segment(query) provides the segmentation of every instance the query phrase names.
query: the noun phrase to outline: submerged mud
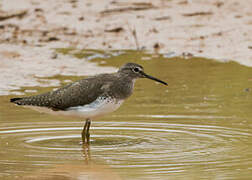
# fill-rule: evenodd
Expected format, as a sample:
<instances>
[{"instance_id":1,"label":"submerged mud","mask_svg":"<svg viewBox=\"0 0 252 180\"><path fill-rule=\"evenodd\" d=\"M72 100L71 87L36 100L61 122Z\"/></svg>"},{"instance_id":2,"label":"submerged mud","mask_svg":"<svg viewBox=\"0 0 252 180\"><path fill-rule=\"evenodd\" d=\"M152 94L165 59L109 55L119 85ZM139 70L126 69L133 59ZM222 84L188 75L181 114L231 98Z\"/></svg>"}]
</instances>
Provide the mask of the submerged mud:
<instances>
[{"instance_id":1,"label":"submerged mud","mask_svg":"<svg viewBox=\"0 0 252 180\"><path fill-rule=\"evenodd\" d=\"M252 4L245 0L238 2L234 0L220 2L216 0L176 1L154 1L137 2L133 0L125 2L113 1L86 2L82 1L53 1L46 0L35 2L31 0L2 0L0 4L0 81L0 95L10 94L9 89L18 89L22 86L47 86L58 85L58 81L45 80L41 83L36 77L51 77L59 74L68 75L90 75L101 72L112 72L116 69L101 69L86 60L76 61L73 57L61 56L54 52L54 48L93 49L101 49L106 51L113 49L144 49L148 51L167 55L167 57L180 56L187 58L197 56L216 59L224 62L232 60L248 66L252 66L251 45L251 15Z\"/></svg>"},{"instance_id":2,"label":"submerged mud","mask_svg":"<svg viewBox=\"0 0 252 180\"><path fill-rule=\"evenodd\" d=\"M246 179L251 176L252 159L251 146L252 134L251 107L252 103L251 82L251 69L233 62L224 63L198 58L187 59L179 58L168 58L163 55L158 56L152 54L129 51L111 52L106 52L86 50L79 51L71 49L59 49L55 51L60 55L66 54L70 57L90 58L92 63L96 63L104 68L113 66L118 67L122 64L133 59L145 68L145 72L168 82L169 86L164 86L147 79L141 79L137 80L133 94L116 112L92 121L91 130L91 142L89 147L84 147L79 144L84 123L82 119L74 117L56 116L36 111L9 103L9 99L14 96L0 96L0 178L8 179L28 177L35 177L79 179L102 177L106 179L107 175L111 173L115 179L134 179L138 180L147 179L212 179L221 177L226 180L231 177L235 179ZM32 95L53 89L46 87L27 87L14 91L28 95ZM49 78L64 84L71 80L75 80L81 77L59 76ZM99 169L99 173L95 173L95 169ZM28 88L30 92L23 90ZM73 169L74 173L69 169Z\"/></svg>"}]
</instances>

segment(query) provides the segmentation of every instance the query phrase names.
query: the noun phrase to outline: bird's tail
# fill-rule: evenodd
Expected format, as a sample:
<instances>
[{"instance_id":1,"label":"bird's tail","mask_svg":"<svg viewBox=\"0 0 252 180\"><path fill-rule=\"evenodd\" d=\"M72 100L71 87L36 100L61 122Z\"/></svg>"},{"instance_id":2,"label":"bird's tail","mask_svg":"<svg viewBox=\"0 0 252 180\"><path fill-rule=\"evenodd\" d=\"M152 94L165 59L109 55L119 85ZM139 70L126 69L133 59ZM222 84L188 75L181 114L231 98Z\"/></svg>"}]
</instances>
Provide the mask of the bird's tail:
<instances>
[{"instance_id":1,"label":"bird's tail","mask_svg":"<svg viewBox=\"0 0 252 180\"><path fill-rule=\"evenodd\" d=\"M16 101L21 100L23 99L21 98L11 98L10 101L11 102L15 103Z\"/></svg>"},{"instance_id":2,"label":"bird's tail","mask_svg":"<svg viewBox=\"0 0 252 180\"><path fill-rule=\"evenodd\" d=\"M50 98L48 98L48 93L43 94L34 96L25 97L21 98L13 98L9 100L11 101L9 102L14 103L18 105L25 105L42 106L49 106L50 102Z\"/></svg>"},{"instance_id":3,"label":"bird's tail","mask_svg":"<svg viewBox=\"0 0 252 180\"><path fill-rule=\"evenodd\" d=\"M22 98L12 98L11 97L10 102L14 103L18 105L32 105L32 103L30 99L30 97L26 97Z\"/></svg>"}]
</instances>

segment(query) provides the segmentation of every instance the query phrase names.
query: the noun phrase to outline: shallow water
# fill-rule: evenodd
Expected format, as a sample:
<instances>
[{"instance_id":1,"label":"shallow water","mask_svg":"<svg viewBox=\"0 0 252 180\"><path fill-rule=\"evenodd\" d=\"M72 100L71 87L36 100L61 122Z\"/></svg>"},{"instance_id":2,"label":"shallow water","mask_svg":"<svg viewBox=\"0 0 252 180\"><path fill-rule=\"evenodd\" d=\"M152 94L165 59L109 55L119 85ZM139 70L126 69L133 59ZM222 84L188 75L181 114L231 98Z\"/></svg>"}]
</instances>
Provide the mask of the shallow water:
<instances>
[{"instance_id":1,"label":"shallow water","mask_svg":"<svg viewBox=\"0 0 252 180\"><path fill-rule=\"evenodd\" d=\"M125 62L132 61L143 65L147 73L168 82L168 87L156 83L150 80L138 80L135 86L135 92L116 112L92 122L91 131L91 147L82 147L79 143L83 120L70 117L55 116L41 113L25 108L16 106L8 102L11 96L0 96L0 178L9 179L32 176L37 178L45 175L49 177L59 176L68 179L80 178L79 179L95 178L106 179L108 175L115 174L115 179L248 179L252 174L252 114L251 110L252 104L252 94L251 90L252 76L251 69L231 62L227 63L220 63L215 61L200 59L165 58L161 55L153 55L128 51L104 53L90 50L71 54L97 62L102 66L119 66ZM80 77L56 76L49 79L68 80L75 80ZM44 92L52 88L41 88L36 87L28 89ZM101 172L102 176L92 173L95 171ZM71 50L61 50L57 51L70 53ZM29 95L33 93L25 93Z\"/></svg>"}]
</instances>

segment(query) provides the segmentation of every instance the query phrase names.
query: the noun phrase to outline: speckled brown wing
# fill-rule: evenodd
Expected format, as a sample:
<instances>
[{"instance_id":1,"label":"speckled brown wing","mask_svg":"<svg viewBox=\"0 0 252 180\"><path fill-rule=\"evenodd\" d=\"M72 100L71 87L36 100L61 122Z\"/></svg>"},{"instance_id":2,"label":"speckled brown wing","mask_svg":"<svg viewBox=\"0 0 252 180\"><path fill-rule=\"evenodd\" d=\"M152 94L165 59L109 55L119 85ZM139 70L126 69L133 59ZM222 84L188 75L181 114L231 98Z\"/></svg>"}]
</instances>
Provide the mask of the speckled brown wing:
<instances>
[{"instance_id":1,"label":"speckled brown wing","mask_svg":"<svg viewBox=\"0 0 252 180\"><path fill-rule=\"evenodd\" d=\"M27 105L47 107L52 109L55 110L64 110L70 107L79 106L80 106L91 103L92 102L100 95L106 93L106 88L102 88L106 83L110 84L111 79L113 79L113 78L111 74L102 74L98 76L103 76L103 78L97 78L97 76L95 76L85 79L80 80L53 91L38 95L21 98L14 98L10 100L12 102L18 105Z\"/></svg>"}]
</instances>

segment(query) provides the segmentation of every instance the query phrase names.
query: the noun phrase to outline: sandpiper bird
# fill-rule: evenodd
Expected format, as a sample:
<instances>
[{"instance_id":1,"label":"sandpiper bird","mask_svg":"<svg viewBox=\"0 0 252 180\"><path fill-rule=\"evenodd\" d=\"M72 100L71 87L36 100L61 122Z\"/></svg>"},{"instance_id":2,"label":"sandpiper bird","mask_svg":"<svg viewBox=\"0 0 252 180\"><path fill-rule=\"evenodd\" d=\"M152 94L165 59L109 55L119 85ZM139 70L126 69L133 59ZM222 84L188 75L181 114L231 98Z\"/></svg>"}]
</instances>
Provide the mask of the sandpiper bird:
<instances>
[{"instance_id":1,"label":"sandpiper bird","mask_svg":"<svg viewBox=\"0 0 252 180\"><path fill-rule=\"evenodd\" d=\"M24 105L32 107L40 107L48 109L51 111L58 112L61 114L72 115L77 115L85 118L86 120L85 124L82 131L82 139L83 143L88 144L90 139L90 135L89 130L91 123L91 119L95 118L102 115L112 112L119 108L119 107L127 97L128 98L132 93L135 81L138 78L148 78L154 80L163 84L167 86L167 83L149 75L145 74L142 66L134 63L127 63L120 68L117 73L105 74L101 74L84 79L74 82L56 90L41 94L33 96L18 98L13 98L9 101L19 105Z\"/></svg>"}]
</instances>

